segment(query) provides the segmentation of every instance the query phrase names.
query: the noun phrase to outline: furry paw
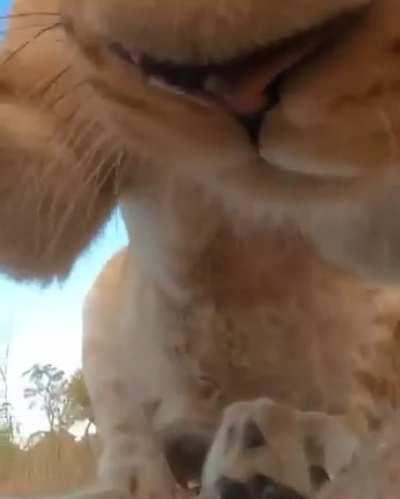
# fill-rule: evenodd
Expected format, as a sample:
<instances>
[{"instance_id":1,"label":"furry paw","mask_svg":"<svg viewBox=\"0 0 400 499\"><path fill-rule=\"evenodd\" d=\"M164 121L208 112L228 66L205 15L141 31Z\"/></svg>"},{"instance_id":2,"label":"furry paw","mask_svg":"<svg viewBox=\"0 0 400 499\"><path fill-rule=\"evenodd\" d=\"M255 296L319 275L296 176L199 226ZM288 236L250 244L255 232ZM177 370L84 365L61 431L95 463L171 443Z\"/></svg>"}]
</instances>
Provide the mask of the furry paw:
<instances>
[{"instance_id":1,"label":"furry paw","mask_svg":"<svg viewBox=\"0 0 400 499\"><path fill-rule=\"evenodd\" d=\"M301 412L273 402L268 399L261 399L250 402L239 402L227 408L204 466L202 485L202 493L207 497L220 497L224 499L296 499L312 496L327 482L336 476L351 460L359 442L355 435L338 418L315 412Z\"/></svg>"}]
</instances>

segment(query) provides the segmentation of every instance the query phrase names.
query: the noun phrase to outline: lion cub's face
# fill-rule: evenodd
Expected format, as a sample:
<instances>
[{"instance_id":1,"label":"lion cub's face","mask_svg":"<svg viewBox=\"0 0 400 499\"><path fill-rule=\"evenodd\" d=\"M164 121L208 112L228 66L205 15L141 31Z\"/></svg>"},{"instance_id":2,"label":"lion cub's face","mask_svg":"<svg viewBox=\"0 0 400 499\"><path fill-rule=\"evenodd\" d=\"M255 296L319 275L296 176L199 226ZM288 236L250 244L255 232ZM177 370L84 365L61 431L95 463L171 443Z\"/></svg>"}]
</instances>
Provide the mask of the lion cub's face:
<instances>
[{"instance_id":1,"label":"lion cub's face","mask_svg":"<svg viewBox=\"0 0 400 499\"><path fill-rule=\"evenodd\" d=\"M382 84L400 70L394 63L393 37L397 33L396 20L400 14L400 4L393 0L236 0L158 0L64 0L61 8L65 26L84 63L83 67L102 101L101 111L110 125L117 128L140 154L150 160L167 164L191 165L195 170L207 167L217 168L261 154L268 161L281 168L349 175L357 173L359 167L368 168L387 162L391 151L390 127L398 120L392 105L388 106L390 87Z\"/></svg>"}]
</instances>

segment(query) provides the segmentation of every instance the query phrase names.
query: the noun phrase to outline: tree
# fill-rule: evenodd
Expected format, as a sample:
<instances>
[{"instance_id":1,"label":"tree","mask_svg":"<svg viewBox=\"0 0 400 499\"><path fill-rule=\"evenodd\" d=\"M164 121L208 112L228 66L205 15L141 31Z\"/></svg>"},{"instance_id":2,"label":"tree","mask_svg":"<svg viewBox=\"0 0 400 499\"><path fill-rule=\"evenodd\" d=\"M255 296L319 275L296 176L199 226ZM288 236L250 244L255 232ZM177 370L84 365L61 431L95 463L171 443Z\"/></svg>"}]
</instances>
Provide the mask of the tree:
<instances>
[{"instance_id":1,"label":"tree","mask_svg":"<svg viewBox=\"0 0 400 499\"><path fill-rule=\"evenodd\" d=\"M63 371L50 364L41 365L35 363L30 369L23 373L23 376L28 378L31 385L24 390L24 397L31 400L29 408L38 407L45 413L48 423L50 433L67 431L77 422L88 421L85 431L85 436L87 436L94 422L89 395L86 386L83 375L82 370L78 370L68 379ZM34 439L40 438L44 435L42 431L34 435Z\"/></svg>"},{"instance_id":2,"label":"tree","mask_svg":"<svg viewBox=\"0 0 400 499\"><path fill-rule=\"evenodd\" d=\"M3 357L0 366L0 445L6 445L9 443L13 442L15 434L18 432L18 426L16 423L12 413L12 407L9 402L8 393L8 370L9 348L9 344L6 344Z\"/></svg>"},{"instance_id":3,"label":"tree","mask_svg":"<svg viewBox=\"0 0 400 499\"><path fill-rule=\"evenodd\" d=\"M52 433L59 431L66 430L71 426L66 410L68 403L66 389L67 391L68 381L63 370L61 370L50 364L41 365L35 363L31 368L23 373L23 377L28 378L30 385L24 391L24 397L30 400L29 408L39 407L45 414L49 427L49 431Z\"/></svg>"},{"instance_id":4,"label":"tree","mask_svg":"<svg viewBox=\"0 0 400 499\"><path fill-rule=\"evenodd\" d=\"M69 420L73 423L80 421L88 421L85 431L85 436L87 436L92 425L94 425L94 418L90 398L84 378L82 370L78 369L72 376L66 388L67 405L66 412Z\"/></svg>"}]
</instances>

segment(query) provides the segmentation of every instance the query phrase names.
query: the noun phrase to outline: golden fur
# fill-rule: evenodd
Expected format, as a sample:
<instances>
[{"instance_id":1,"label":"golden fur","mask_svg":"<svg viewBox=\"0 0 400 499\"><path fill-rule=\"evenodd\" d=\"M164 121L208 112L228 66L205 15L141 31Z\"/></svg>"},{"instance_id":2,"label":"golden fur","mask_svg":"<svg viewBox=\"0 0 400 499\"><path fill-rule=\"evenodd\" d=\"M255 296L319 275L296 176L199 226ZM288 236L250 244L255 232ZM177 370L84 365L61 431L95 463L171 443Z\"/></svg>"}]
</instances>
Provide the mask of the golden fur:
<instances>
[{"instance_id":1,"label":"golden fur","mask_svg":"<svg viewBox=\"0 0 400 499\"><path fill-rule=\"evenodd\" d=\"M166 13L143 2L140 8L128 1L99 6L75 0L62 3L63 12L74 19L73 48L66 46L58 16L29 16L13 18L4 53L1 76L2 100L0 141L8 145L1 150L11 171L4 170L2 191L12 192L16 181L18 195L2 196L2 266L23 277L45 278L66 273L80 251L85 247L108 215L118 193L110 173L118 163L118 178L123 174L123 165L129 163L129 176L139 174L143 163L154 168L181 169L210 182L218 175L217 189L233 192L235 205L245 198L239 209L266 201L266 197L299 200L305 192L322 202L332 195L355 193L345 181L329 179L334 187L320 178L298 178L295 193L286 173L274 175L274 168L269 168L272 178L258 168L259 158L244 140L243 132L224 112L202 109L157 89L146 86L138 74L117 64L98 41L103 29L112 37L178 60L202 60L208 57L223 58L290 34L342 10L365 4L362 0L291 2L284 8L272 2L254 2L249 9L231 2L218 2L218 10L205 0L194 7L176 8L169 1ZM367 172L374 178L396 165L397 96L400 73L397 62L398 33L396 20L398 8L396 0L381 0L374 3L354 33L329 51L327 56L306 67L287 83L283 102L270 114L260 147L266 160L290 170L355 174ZM380 240L370 243L366 229L354 237L354 227L371 223L378 229L371 210L382 212L384 207L370 208L372 201L353 214L357 207L344 208L351 212L348 223L336 230L335 239L320 233L326 222L301 214L301 221L329 257L355 265L357 269L387 278L391 277L381 253L385 247L392 272L398 245L391 226L379 228ZM13 13L59 13L59 3L55 0L17 0ZM45 182L49 192L31 189L30 177L38 180L50 176L52 171L57 172L57 183ZM343 213L330 206L326 216L343 222ZM109 142L116 143L115 130L121 140L121 128L128 133L110 154ZM111 88L117 89L118 99L98 99ZM135 29L129 21L132 8L139 27L146 23L146 30ZM26 153L30 158L30 168L23 176L20 169ZM376 259L363 253L369 244L376 244ZM32 122L28 133L21 133L19 121ZM40 145L47 142L52 135L53 150L44 152ZM36 230L38 206L46 213ZM175 36L163 36L163 26L169 31L172 22ZM76 52L76 43L85 60L82 65ZM335 247L335 240L343 241L345 251ZM83 162L85 166L76 173L72 166ZM86 212L84 225L75 223L75 216L81 219ZM274 20L266 29L263 16ZM78 187L72 203L69 190ZM60 237L56 238L52 223L57 224ZM11 114L21 119L11 122L6 118ZM83 175L84 182L77 181L76 175ZM234 27L239 18L241 30ZM53 210L44 209L49 202ZM126 186L127 178L118 188Z\"/></svg>"},{"instance_id":2,"label":"golden fur","mask_svg":"<svg viewBox=\"0 0 400 499\"><path fill-rule=\"evenodd\" d=\"M309 470L310 466L317 466L325 470L328 476L332 478L337 476L350 465L352 460L356 457L360 442L358 435L339 418L316 412L298 412L287 406L278 404L268 399L263 398L248 402L239 402L230 406L224 413L222 421L214 440L205 464L203 474L203 491L210 497L217 496L218 479L222 476L244 483L250 483L255 473L263 474L300 492L306 494L317 492L321 485L317 480L310 480ZM267 443L266 449L246 449L242 443L254 430L254 426L249 425L249 419L257 424L260 431L258 436L264 438Z\"/></svg>"},{"instance_id":3,"label":"golden fur","mask_svg":"<svg viewBox=\"0 0 400 499\"><path fill-rule=\"evenodd\" d=\"M302 410L318 410L335 413L361 408L371 425L379 422L387 407L396 408L399 402L399 367L395 359L398 348L398 290L380 288L347 272L355 269L367 277L399 278L397 138L399 122L399 2L393 0L292 0L198 0L194 2L141 0L16 0L3 52L0 74L0 268L18 278L46 280L67 275L79 255L101 229L116 203L121 203L132 244L107 266L88 298L85 314L84 364L90 392L106 449L101 469L108 486L132 484L132 466L128 471L119 440L146 464L137 485L143 498L164 493L169 474L146 447L153 438L140 404L162 400L154 416L156 426L167 426L179 416L198 424L215 423L222 407L241 399L268 396ZM108 48L115 41L158 57L188 63L225 60L313 26L355 7L363 12L351 31L291 73L281 89L280 102L269 112L261 130L258 147L250 143L244 130L224 107L199 105L196 101L151 84L137 67L124 64ZM156 387L148 368L154 364L163 372ZM142 432L145 450L128 439Z\"/></svg>"}]
</instances>

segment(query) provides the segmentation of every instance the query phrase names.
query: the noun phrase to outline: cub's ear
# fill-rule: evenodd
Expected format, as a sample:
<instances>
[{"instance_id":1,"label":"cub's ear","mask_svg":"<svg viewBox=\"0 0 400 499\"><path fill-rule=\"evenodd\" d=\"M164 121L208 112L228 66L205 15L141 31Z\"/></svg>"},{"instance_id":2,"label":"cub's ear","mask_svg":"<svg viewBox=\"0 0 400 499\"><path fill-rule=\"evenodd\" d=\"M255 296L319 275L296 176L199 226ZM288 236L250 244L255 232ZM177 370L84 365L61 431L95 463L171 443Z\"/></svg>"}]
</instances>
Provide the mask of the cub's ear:
<instances>
[{"instance_id":1,"label":"cub's ear","mask_svg":"<svg viewBox=\"0 0 400 499\"><path fill-rule=\"evenodd\" d=\"M85 127L80 135L77 125L73 130L56 122L52 116L29 104L2 96L0 103L0 270L18 279L49 280L54 277L63 277L67 275L80 252L86 247L106 221L117 201L116 182L116 164L121 165L120 156L116 159L115 145L99 138L99 129Z\"/></svg>"}]
</instances>

